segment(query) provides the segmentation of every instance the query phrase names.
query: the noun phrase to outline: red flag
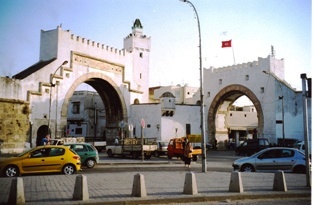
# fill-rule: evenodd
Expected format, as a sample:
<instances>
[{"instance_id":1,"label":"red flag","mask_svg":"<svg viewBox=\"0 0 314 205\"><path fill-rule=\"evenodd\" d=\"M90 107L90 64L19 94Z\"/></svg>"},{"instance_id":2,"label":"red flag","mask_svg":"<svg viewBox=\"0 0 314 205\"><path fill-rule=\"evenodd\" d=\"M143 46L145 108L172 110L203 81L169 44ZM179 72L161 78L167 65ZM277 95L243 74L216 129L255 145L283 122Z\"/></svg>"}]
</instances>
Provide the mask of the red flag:
<instances>
[{"instance_id":1,"label":"red flag","mask_svg":"<svg viewBox=\"0 0 314 205\"><path fill-rule=\"evenodd\" d=\"M232 46L231 41L233 40L228 40L230 41L222 41L222 48L229 47L231 47Z\"/></svg>"}]
</instances>

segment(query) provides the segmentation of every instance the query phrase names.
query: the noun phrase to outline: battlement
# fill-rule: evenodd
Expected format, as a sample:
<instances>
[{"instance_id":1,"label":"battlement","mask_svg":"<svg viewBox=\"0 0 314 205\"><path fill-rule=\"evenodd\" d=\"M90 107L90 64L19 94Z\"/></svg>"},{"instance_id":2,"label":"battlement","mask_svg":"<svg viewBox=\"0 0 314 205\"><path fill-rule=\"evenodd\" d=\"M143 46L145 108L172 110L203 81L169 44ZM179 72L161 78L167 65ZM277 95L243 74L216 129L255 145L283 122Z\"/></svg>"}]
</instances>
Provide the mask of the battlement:
<instances>
[{"instance_id":1,"label":"battlement","mask_svg":"<svg viewBox=\"0 0 314 205\"><path fill-rule=\"evenodd\" d=\"M102 44L98 42L93 41L80 36L76 36L75 34L71 34L71 40L75 40L77 42L88 45L89 46L104 50L108 52L110 52L124 56L125 56L125 49L120 50L116 48L108 46L109 45ZM61 30L65 32L70 32L70 30L65 30L67 31Z\"/></svg>"},{"instance_id":2,"label":"battlement","mask_svg":"<svg viewBox=\"0 0 314 205\"><path fill-rule=\"evenodd\" d=\"M261 66L264 65L268 65L268 67L271 65L270 56L266 57L268 58L263 58L259 57L258 60L259 61L255 61L239 64L230 66L226 66L217 68L211 67L209 69L205 69L208 70L212 73L221 73L221 72L237 70L242 69L261 69ZM266 70L266 68L262 68L265 70ZM274 60L276 60L275 58Z\"/></svg>"}]
</instances>

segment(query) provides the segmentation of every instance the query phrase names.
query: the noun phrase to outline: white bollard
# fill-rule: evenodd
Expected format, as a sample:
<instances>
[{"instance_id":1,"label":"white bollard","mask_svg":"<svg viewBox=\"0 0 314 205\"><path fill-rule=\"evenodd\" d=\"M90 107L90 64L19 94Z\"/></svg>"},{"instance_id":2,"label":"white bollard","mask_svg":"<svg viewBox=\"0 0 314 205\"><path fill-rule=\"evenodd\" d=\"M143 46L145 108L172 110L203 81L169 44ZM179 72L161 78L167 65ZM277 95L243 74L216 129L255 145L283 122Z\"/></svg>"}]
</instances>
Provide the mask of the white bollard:
<instances>
[{"instance_id":1,"label":"white bollard","mask_svg":"<svg viewBox=\"0 0 314 205\"><path fill-rule=\"evenodd\" d=\"M10 191L9 197L8 204L21 205L25 204L24 187L23 183L23 179L21 177L17 177L17 178L12 179Z\"/></svg>"},{"instance_id":2,"label":"white bollard","mask_svg":"<svg viewBox=\"0 0 314 205\"><path fill-rule=\"evenodd\" d=\"M285 176L283 171L280 171L276 172L274 176L273 189L275 191L282 191L286 192L287 191L287 187L285 179Z\"/></svg>"},{"instance_id":3,"label":"white bollard","mask_svg":"<svg viewBox=\"0 0 314 205\"><path fill-rule=\"evenodd\" d=\"M89 194L88 190L87 179L85 175L78 175L76 178L74 190L73 196L73 200L89 200Z\"/></svg>"},{"instance_id":4,"label":"white bollard","mask_svg":"<svg viewBox=\"0 0 314 205\"><path fill-rule=\"evenodd\" d=\"M134 175L133 185L132 189L132 193L131 195L135 197L145 197L147 196L145 182L144 177L143 175L138 173L139 174Z\"/></svg>"},{"instance_id":5,"label":"white bollard","mask_svg":"<svg viewBox=\"0 0 314 205\"><path fill-rule=\"evenodd\" d=\"M193 195L198 194L197 184L196 182L195 173L191 172L187 173L186 173L185 177L185 181L184 185L183 194L188 194Z\"/></svg>"},{"instance_id":6,"label":"white bollard","mask_svg":"<svg viewBox=\"0 0 314 205\"><path fill-rule=\"evenodd\" d=\"M229 187L229 191L232 192L237 192L242 193L243 191L243 186L242 182L241 173L236 171L234 171L231 173L231 177Z\"/></svg>"}]
</instances>

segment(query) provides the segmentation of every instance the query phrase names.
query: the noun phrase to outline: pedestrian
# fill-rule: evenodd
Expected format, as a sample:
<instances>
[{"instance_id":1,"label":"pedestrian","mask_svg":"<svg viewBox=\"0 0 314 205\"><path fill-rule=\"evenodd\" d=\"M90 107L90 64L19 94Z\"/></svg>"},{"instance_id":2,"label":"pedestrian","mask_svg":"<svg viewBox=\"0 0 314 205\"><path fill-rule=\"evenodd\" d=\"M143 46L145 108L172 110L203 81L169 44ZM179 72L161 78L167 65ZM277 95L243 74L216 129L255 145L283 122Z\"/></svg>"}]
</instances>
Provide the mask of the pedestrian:
<instances>
[{"instance_id":1,"label":"pedestrian","mask_svg":"<svg viewBox=\"0 0 314 205\"><path fill-rule=\"evenodd\" d=\"M46 145L50 143L50 135L48 134L42 139L41 144L42 145Z\"/></svg>"},{"instance_id":2,"label":"pedestrian","mask_svg":"<svg viewBox=\"0 0 314 205\"><path fill-rule=\"evenodd\" d=\"M119 140L117 136L115 139L115 143L114 141L115 145L119 145Z\"/></svg>"},{"instance_id":3,"label":"pedestrian","mask_svg":"<svg viewBox=\"0 0 314 205\"><path fill-rule=\"evenodd\" d=\"M190 167L190 165L193 155L192 156L193 148L190 142L187 142L186 147L185 145L184 156L185 168L186 166Z\"/></svg>"}]
</instances>

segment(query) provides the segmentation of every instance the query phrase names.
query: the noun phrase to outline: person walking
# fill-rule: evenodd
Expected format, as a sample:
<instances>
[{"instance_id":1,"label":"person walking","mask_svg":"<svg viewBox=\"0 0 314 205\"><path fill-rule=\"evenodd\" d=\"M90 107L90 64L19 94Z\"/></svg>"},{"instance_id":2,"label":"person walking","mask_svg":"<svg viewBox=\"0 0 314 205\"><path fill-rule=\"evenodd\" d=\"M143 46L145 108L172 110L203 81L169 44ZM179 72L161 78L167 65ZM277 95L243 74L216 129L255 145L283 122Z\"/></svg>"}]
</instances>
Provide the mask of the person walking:
<instances>
[{"instance_id":1,"label":"person walking","mask_svg":"<svg viewBox=\"0 0 314 205\"><path fill-rule=\"evenodd\" d=\"M190 142L187 142L186 147L185 145L184 156L185 168L186 166L190 167L191 162L193 155L192 156L193 148Z\"/></svg>"}]
</instances>

